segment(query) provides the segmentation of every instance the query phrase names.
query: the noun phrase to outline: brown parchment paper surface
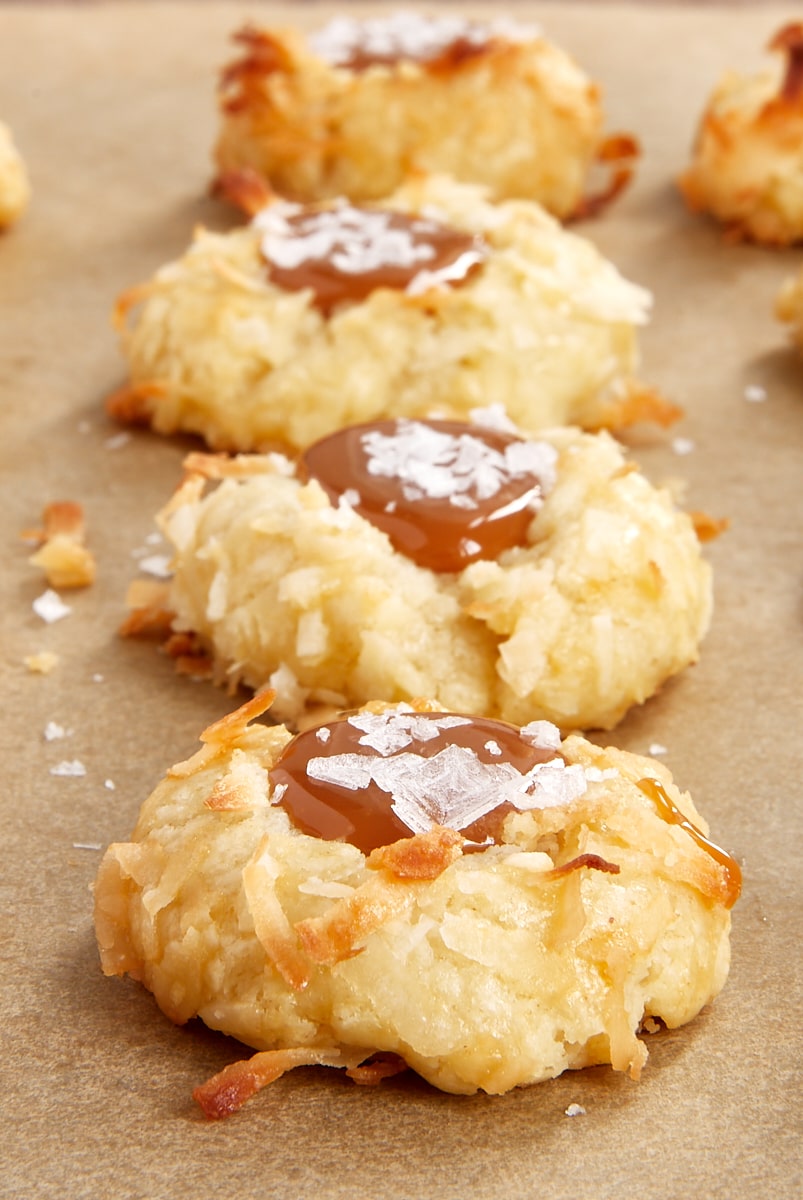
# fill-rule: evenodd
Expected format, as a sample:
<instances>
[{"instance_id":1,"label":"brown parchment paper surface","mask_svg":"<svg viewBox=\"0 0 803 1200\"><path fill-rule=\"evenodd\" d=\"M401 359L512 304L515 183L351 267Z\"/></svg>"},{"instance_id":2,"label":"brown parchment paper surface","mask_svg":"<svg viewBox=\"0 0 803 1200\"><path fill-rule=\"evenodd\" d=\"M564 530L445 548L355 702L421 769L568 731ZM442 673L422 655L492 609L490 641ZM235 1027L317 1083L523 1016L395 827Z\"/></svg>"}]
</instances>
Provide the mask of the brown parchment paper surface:
<instances>
[{"instance_id":1,"label":"brown parchment paper surface","mask_svg":"<svg viewBox=\"0 0 803 1200\"><path fill-rule=\"evenodd\" d=\"M713 225L687 214L671 182L684 165L703 100L722 67L760 67L769 35L800 9L769 4L735 9L521 4L510 8L542 24L602 84L611 128L635 131L645 148L636 185L612 210L582 228L629 276L655 291L654 320L643 336L643 376L685 406L688 415L672 435L641 436L631 451L654 481L686 480L686 504L731 519L730 531L706 550L716 571L716 615L699 663L626 721L609 739L639 753L660 742L680 784L690 789L717 839L742 860L746 887L734 914L732 977L718 1001L687 1028L649 1038L650 1059L640 1085L601 1067L497 1098L443 1096L410 1075L364 1090L332 1071L301 1070L282 1079L228 1122L205 1124L190 1100L191 1087L243 1053L241 1047L200 1027L173 1028L139 985L102 978L92 933L90 885L105 844L128 837L140 805L167 767L193 751L200 729L232 707L224 693L180 677L154 647L117 638L126 589L157 510L175 486L188 442L136 432L121 440L102 410L102 397L124 380L108 312L115 296L183 249L196 222L222 228L233 218L205 195L215 126L213 79L230 52L227 36L247 17L312 24L334 11L328 5L152 4L0 7L0 108L29 164L35 196L26 218L0 240L3 544L0 644L3 677L0 980L0 1197L412 1197L789 1197L800 1194L801 681L801 448L803 444L803 368L771 313L778 286L800 265L801 253L727 244ZM64 596L73 612L47 626L30 609L45 585L18 533L37 524L44 503L66 497L84 504L99 574L94 587ZM22 659L44 649L61 656L51 675L31 675ZM87 767L84 778L52 776L49 768L75 758ZM72 732L63 741L44 740L49 720ZM767 389L761 404L744 399L748 384ZM672 449L676 434L694 443L685 456ZM586 1115L566 1117L571 1102L582 1104Z\"/></svg>"}]
</instances>

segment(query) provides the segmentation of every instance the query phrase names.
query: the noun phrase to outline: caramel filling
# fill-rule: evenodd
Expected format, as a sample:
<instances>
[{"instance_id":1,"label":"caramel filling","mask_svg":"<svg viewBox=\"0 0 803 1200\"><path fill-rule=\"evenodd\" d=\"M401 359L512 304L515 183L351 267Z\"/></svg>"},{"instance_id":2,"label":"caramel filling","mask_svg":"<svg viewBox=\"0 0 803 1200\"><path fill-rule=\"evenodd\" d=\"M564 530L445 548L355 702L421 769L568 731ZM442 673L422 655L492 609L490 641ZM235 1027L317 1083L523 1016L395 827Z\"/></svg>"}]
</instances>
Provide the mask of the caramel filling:
<instances>
[{"instance_id":1,"label":"caramel filling","mask_svg":"<svg viewBox=\"0 0 803 1200\"><path fill-rule=\"evenodd\" d=\"M300 458L299 471L304 479L315 478L336 506L342 498L366 519L387 534L396 549L420 565L440 572L457 572L477 559L495 559L506 549L526 543L529 527L552 482L556 452L548 444L527 441L510 434L459 421L382 420L341 430L310 446Z\"/></svg>"},{"instance_id":2,"label":"caramel filling","mask_svg":"<svg viewBox=\"0 0 803 1200\"><path fill-rule=\"evenodd\" d=\"M538 767L548 762L570 781L569 791L577 792L577 781L566 773L554 739L543 735L547 724L541 721L521 730L501 721L436 712L416 713L403 706L381 714L359 713L298 734L286 747L270 773L274 802L280 803L301 832L324 839L347 841L366 853L441 824L462 832L470 842L497 837L503 816L513 808L537 806Z\"/></svg>"},{"instance_id":3,"label":"caramel filling","mask_svg":"<svg viewBox=\"0 0 803 1200\"><path fill-rule=\"evenodd\" d=\"M262 234L261 247L269 277L277 286L289 291L312 290L315 306L326 316L339 304L361 302L377 289L388 288L418 294L432 287L455 286L466 283L486 259L489 247L481 236L458 231L434 219L386 210L359 208L342 201L331 208L311 211L283 203L271 205L256 216L255 226Z\"/></svg>"}]
</instances>

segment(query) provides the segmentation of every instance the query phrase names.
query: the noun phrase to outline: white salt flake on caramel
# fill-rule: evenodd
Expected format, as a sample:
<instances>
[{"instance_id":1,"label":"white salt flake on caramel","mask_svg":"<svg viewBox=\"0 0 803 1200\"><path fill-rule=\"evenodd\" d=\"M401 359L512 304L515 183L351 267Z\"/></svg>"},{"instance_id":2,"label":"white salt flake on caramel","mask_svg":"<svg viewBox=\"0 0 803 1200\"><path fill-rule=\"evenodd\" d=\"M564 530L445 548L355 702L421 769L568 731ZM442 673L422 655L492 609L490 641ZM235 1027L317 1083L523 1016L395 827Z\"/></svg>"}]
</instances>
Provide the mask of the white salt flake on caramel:
<instances>
[{"instance_id":1,"label":"white salt flake on caramel","mask_svg":"<svg viewBox=\"0 0 803 1200\"><path fill-rule=\"evenodd\" d=\"M56 622L68 616L72 611L70 606L64 603L59 595L53 589L48 589L33 601L32 606L34 613L48 624Z\"/></svg>"},{"instance_id":2,"label":"white salt flake on caramel","mask_svg":"<svg viewBox=\"0 0 803 1200\"><path fill-rule=\"evenodd\" d=\"M490 753L496 756L502 755L502 750L498 743L494 740L490 740L485 743L485 749Z\"/></svg>"},{"instance_id":3,"label":"white salt flake on caramel","mask_svg":"<svg viewBox=\"0 0 803 1200\"><path fill-rule=\"evenodd\" d=\"M540 35L537 25L520 23L505 17L486 22L472 21L453 15L426 15L421 13L400 11L388 16L364 20L346 16L335 17L308 40L313 52L333 65L347 65L357 56L370 59L390 60L401 59L427 61L435 58L457 41L480 47L496 36L515 43L532 40Z\"/></svg>"},{"instance_id":4,"label":"white salt flake on caramel","mask_svg":"<svg viewBox=\"0 0 803 1200\"><path fill-rule=\"evenodd\" d=\"M542 503L542 495L554 487L557 452L547 443L521 441L513 442L500 451L479 438L466 434L454 435L415 421L401 421L391 436L375 430L365 433L360 440L366 454L368 474L399 481L405 500L445 499L458 508L476 509L479 502L495 496L510 480L533 474L539 479L539 486L533 489L531 505L534 512Z\"/></svg>"},{"instance_id":5,"label":"white salt flake on caramel","mask_svg":"<svg viewBox=\"0 0 803 1200\"><path fill-rule=\"evenodd\" d=\"M325 726L317 729L315 736L320 742L324 744L330 740L331 736L331 729Z\"/></svg>"},{"instance_id":6,"label":"white salt flake on caramel","mask_svg":"<svg viewBox=\"0 0 803 1200\"><path fill-rule=\"evenodd\" d=\"M471 723L470 718L453 715L446 715L435 719L417 714L411 711L401 711L408 706L399 706L399 708L379 714L364 713L349 717L349 724L363 732L364 736L359 739L359 744L369 747L384 757L395 754L415 740L426 742L439 737L443 731Z\"/></svg>"},{"instance_id":7,"label":"white salt flake on caramel","mask_svg":"<svg viewBox=\"0 0 803 1200\"><path fill-rule=\"evenodd\" d=\"M523 811L570 803L586 791L586 779L582 766L567 767L562 758L538 764L524 775L509 762L483 763L472 749L451 744L429 759L411 752L395 753L396 739L386 758L350 753L310 759L307 765L307 777L325 784L359 792L373 784L391 796L393 813L415 834L427 832L434 825L442 825L459 831L506 802Z\"/></svg>"}]
</instances>

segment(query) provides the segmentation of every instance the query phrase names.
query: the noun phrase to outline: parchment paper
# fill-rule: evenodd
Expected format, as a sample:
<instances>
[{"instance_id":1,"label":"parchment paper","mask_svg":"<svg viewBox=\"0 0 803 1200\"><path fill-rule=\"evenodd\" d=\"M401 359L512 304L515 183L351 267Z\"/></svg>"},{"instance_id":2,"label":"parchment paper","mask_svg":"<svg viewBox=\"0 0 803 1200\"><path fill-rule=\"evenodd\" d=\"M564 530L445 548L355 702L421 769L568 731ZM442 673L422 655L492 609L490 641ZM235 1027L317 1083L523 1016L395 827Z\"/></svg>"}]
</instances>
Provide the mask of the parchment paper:
<instances>
[{"instance_id":1,"label":"parchment paper","mask_svg":"<svg viewBox=\"0 0 803 1200\"><path fill-rule=\"evenodd\" d=\"M707 550L716 572L716 616L699 664L626 721L609 740L638 752L660 742L680 784L690 789L718 839L743 861L746 889L734 912L732 977L718 1002L687 1028L650 1037L650 1060L639 1085L600 1067L498 1098L443 1096L410 1075L362 1090L333 1072L306 1070L287 1076L227 1123L206 1124L190 1100L191 1087L242 1053L239 1046L198 1026L174 1029L139 985L101 976L91 924L90 887L104 844L128 836L141 802L170 764L193 751L200 729L232 707L224 693L180 677L154 647L117 638L126 589L156 510L173 490L189 442L136 433L124 439L103 414L102 398L124 378L108 315L115 295L182 250L198 220L223 229L232 218L205 195L215 123L213 79L230 52L227 36L245 20L317 22L333 11L324 5L148 4L49 7L33 3L0 9L0 112L29 162L35 199L23 223L0 239L3 528L2 927L0 1195L11 1197L433 1197L789 1197L800 1194L800 1025L801 533L802 368L770 310L781 281L799 267L801 253L727 244L712 223L688 215L674 189L705 97L722 67L759 67L768 38L798 7L685 8L520 4L520 16L539 19L603 86L611 128L635 131L645 147L637 183L618 205L583 229L626 273L655 291L655 319L643 338L643 376L685 406L688 416L672 435L639 438L632 451L654 480L687 480L686 503L732 521L730 531ZM81 501L99 568L95 586L65 597L73 612L47 626L30 609L45 586L18 537L50 500ZM44 649L61 656L50 676L31 675L22 658ZM51 767L78 758L85 777L52 776ZM62 741L43 739L49 720L71 731ZM744 399L748 384L767 389L763 403ZM672 449L675 435L694 443L685 456ZM586 1115L566 1117L570 1102L583 1104Z\"/></svg>"}]
</instances>

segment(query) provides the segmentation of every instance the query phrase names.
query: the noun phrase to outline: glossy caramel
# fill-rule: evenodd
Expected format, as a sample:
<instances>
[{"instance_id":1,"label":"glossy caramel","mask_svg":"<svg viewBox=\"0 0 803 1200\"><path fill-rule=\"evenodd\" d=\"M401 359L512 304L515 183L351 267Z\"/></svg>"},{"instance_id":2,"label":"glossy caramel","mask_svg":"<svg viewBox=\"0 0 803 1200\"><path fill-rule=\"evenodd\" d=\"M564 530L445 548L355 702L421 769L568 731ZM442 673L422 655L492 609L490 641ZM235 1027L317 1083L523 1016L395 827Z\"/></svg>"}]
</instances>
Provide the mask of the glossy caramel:
<instances>
[{"instance_id":1,"label":"glossy caramel","mask_svg":"<svg viewBox=\"0 0 803 1200\"><path fill-rule=\"evenodd\" d=\"M361 302L379 288L406 290L422 272L435 274L438 282L458 287L473 275L487 255L487 245L482 237L460 231L433 219L387 210L359 208L346 203L326 209L294 212L284 216L281 236L272 252L268 241L261 243L270 280L287 291L313 290L315 306L326 316L339 304Z\"/></svg>"},{"instance_id":2,"label":"glossy caramel","mask_svg":"<svg viewBox=\"0 0 803 1200\"><path fill-rule=\"evenodd\" d=\"M357 512L388 535L395 548L421 566L440 572L457 572L478 559L495 559L506 549L526 543L529 528L542 495L542 479L531 470L519 474L502 468L497 475L501 485L490 496L478 496L476 481L461 468L462 478L449 495L421 494L419 463L415 450L394 475L378 474L372 461L371 447L373 438L407 438L415 427L444 435L444 449L432 487L441 490L447 473L457 461L461 441L471 449L487 447L501 455L522 439L506 433L461 422L386 420L343 429L311 445L300 458L299 473L303 479L315 478L335 505L345 493Z\"/></svg>"},{"instance_id":3,"label":"glossy caramel","mask_svg":"<svg viewBox=\"0 0 803 1200\"><path fill-rule=\"evenodd\" d=\"M376 750L362 743L363 731L343 717L299 734L287 745L269 775L273 788L287 785L279 801L301 832L327 840L348 841L365 853L413 834L392 810L393 797L372 781L356 791L311 778L307 770L311 759L344 754L389 758L395 754L379 755ZM537 764L555 759L557 751L532 745L523 739L517 727L493 719L470 717L462 724L443 730L429 740L414 738L395 753L414 754L427 760L451 745L469 748L482 763L510 763L523 775ZM498 831L499 821L493 823L494 811L463 829L466 838L480 841ZM439 713L414 714L429 723L456 715Z\"/></svg>"},{"instance_id":4,"label":"glossy caramel","mask_svg":"<svg viewBox=\"0 0 803 1200\"><path fill-rule=\"evenodd\" d=\"M741 868L735 859L723 849L708 839L682 812L675 804L661 783L654 779L647 777L638 781L637 787L655 803L659 814L667 823L677 824L687 832L700 848L710 855L725 871L727 883L727 907L732 907L740 895L742 882Z\"/></svg>"}]
</instances>

